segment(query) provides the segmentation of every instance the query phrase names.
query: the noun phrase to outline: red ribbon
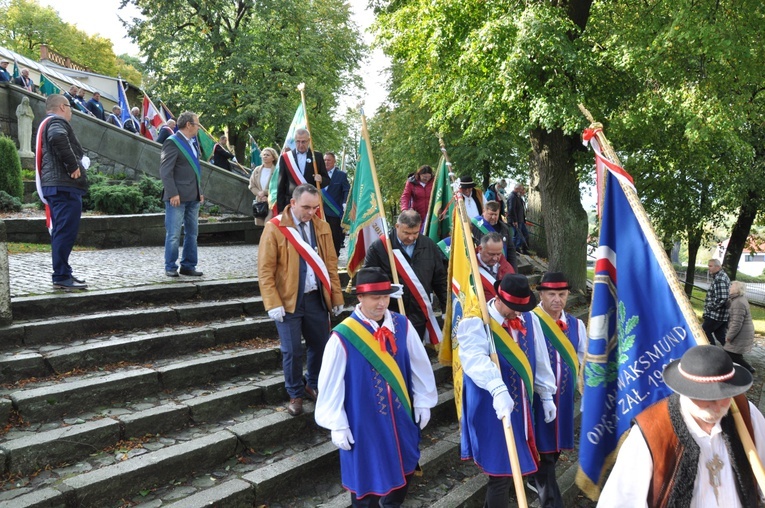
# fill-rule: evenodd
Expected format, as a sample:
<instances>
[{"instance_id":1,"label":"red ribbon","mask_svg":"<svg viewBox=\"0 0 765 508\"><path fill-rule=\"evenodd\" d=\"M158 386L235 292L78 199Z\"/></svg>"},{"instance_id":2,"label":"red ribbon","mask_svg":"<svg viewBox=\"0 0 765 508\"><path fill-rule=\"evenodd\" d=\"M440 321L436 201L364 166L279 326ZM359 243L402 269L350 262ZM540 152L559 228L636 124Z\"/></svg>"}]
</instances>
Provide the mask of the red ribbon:
<instances>
[{"instance_id":1,"label":"red ribbon","mask_svg":"<svg viewBox=\"0 0 765 508\"><path fill-rule=\"evenodd\" d=\"M386 344L386 338L390 345L392 354L396 354L397 350L397 347L394 334L385 326L381 326L375 331L374 336L377 340L380 346L380 350L384 352L387 351Z\"/></svg>"},{"instance_id":2,"label":"red ribbon","mask_svg":"<svg viewBox=\"0 0 765 508\"><path fill-rule=\"evenodd\" d=\"M386 282L370 283L358 285L356 289L357 294L375 291L391 290L391 284L388 280Z\"/></svg>"},{"instance_id":3,"label":"red ribbon","mask_svg":"<svg viewBox=\"0 0 765 508\"><path fill-rule=\"evenodd\" d=\"M566 332L568 330L568 326L566 322L562 320L557 320L556 323L560 328L563 332Z\"/></svg>"},{"instance_id":4,"label":"red ribbon","mask_svg":"<svg viewBox=\"0 0 765 508\"><path fill-rule=\"evenodd\" d=\"M501 289L501 286L498 290L499 294L503 297L503 299L514 304L524 305L529 303L530 299L530 296L522 297L518 297L514 296L507 292Z\"/></svg>"},{"instance_id":5,"label":"red ribbon","mask_svg":"<svg viewBox=\"0 0 765 508\"><path fill-rule=\"evenodd\" d=\"M512 329L518 330L521 334L526 335L527 330L524 326L520 318L517 317L513 319L505 319L505 325Z\"/></svg>"}]
</instances>

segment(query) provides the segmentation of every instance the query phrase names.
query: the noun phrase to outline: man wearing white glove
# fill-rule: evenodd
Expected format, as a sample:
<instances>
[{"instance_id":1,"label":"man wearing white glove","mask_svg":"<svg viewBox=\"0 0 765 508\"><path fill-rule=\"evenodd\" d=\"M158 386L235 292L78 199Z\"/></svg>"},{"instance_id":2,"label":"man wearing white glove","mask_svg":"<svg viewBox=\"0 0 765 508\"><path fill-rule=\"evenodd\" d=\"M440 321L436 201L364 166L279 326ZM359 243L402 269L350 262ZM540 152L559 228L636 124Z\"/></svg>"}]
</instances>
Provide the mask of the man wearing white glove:
<instances>
[{"instance_id":1,"label":"man wearing white glove","mask_svg":"<svg viewBox=\"0 0 765 508\"><path fill-rule=\"evenodd\" d=\"M484 506L506 508L509 503L511 469L504 437L503 421L513 429L516 447L523 476L537 471L536 452L532 427L527 424L532 417L531 407L533 393L551 401L556 389L555 382L539 320L531 311L536 305L536 300L529 287L526 277L522 275L508 274L494 284L497 297L489 301L487 305L491 321L489 331L480 317L464 317L458 326L459 356L463 369L463 395L461 435L461 455L464 460L472 458L489 478ZM496 351L499 362L499 369L491 360L492 349ZM529 361L525 370L515 359L524 357Z\"/></svg>"},{"instance_id":2,"label":"man wearing white glove","mask_svg":"<svg viewBox=\"0 0 765 508\"><path fill-rule=\"evenodd\" d=\"M582 321L564 311L570 287L565 275L560 272L549 272L544 274L537 287L540 297L540 304L534 311L540 321L545 339L548 355L555 377L557 389L554 395L546 397L535 396L533 404L535 437L540 457L539 470L530 480L536 488L540 501L540 506L544 508L560 508L564 506L560 490L556 478L556 465L562 450L572 450L574 446L574 393L578 376L578 370L584 357L586 345L586 328Z\"/></svg>"},{"instance_id":3,"label":"man wearing white glove","mask_svg":"<svg viewBox=\"0 0 765 508\"><path fill-rule=\"evenodd\" d=\"M344 302L337 270L337 261L329 225L315 215L319 208L320 198L318 191L313 185L302 185L295 188L290 203L281 214L266 223L259 245L258 262L259 285L265 309L276 324L281 344L285 384L290 400L286 410L295 417L303 412L303 400L306 395L315 401L322 356L330 331L330 310L341 310ZM303 375L303 351L301 337L305 339L307 354L305 379Z\"/></svg>"},{"instance_id":4,"label":"man wearing white glove","mask_svg":"<svg viewBox=\"0 0 765 508\"><path fill-rule=\"evenodd\" d=\"M326 348L319 377L319 390L315 413L316 424L331 430L332 443L340 449L342 485L351 492L352 503L356 507L359 500L369 502L368 506L401 506L406 495L410 479L418 463L420 432L430 421L430 410L438 400L432 367L418 334L405 316L387 310L392 295L401 293L381 268L362 268L358 273L355 291L359 302L351 316L334 328Z\"/></svg>"}]
</instances>

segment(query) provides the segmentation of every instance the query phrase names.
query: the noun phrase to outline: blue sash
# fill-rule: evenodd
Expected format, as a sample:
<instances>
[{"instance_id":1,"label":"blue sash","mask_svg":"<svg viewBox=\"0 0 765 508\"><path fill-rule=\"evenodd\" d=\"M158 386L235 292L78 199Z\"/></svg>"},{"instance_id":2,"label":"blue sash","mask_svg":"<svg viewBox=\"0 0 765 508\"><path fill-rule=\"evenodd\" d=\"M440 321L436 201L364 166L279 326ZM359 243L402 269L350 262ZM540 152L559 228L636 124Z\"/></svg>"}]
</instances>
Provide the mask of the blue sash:
<instances>
[{"instance_id":1,"label":"blue sash","mask_svg":"<svg viewBox=\"0 0 765 508\"><path fill-rule=\"evenodd\" d=\"M197 178L198 185L201 191L201 166L199 160L195 155L190 145L182 135L179 135L177 132L167 138L172 140L176 145L192 167L194 168Z\"/></svg>"},{"instance_id":2,"label":"blue sash","mask_svg":"<svg viewBox=\"0 0 765 508\"><path fill-rule=\"evenodd\" d=\"M328 191L329 186L322 189L322 197L325 204L333 213L335 215L333 216L342 217L343 214L342 209L342 205L339 205L330 195Z\"/></svg>"}]
</instances>

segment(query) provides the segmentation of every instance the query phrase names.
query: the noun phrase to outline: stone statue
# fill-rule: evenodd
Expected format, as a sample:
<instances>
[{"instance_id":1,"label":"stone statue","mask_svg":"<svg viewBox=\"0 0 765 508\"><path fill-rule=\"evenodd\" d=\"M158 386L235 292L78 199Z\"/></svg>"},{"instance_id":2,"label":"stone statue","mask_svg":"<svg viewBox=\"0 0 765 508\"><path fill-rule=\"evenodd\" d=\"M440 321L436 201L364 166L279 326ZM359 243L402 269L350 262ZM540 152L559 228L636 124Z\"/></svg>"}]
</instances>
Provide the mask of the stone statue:
<instances>
[{"instance_id":1,"label":"stone statue","mask_svg":"<svg viewBox=\"0 0 765 508\"><path fill-rule=\"evenodd\" d=\"M34 154L31 150L32 127L34 118L34 113L28 99L25 95L16 110L16 114L18 121L18 127L19 153L20 157L34 157Z\"/></svg>"}]
</instances>

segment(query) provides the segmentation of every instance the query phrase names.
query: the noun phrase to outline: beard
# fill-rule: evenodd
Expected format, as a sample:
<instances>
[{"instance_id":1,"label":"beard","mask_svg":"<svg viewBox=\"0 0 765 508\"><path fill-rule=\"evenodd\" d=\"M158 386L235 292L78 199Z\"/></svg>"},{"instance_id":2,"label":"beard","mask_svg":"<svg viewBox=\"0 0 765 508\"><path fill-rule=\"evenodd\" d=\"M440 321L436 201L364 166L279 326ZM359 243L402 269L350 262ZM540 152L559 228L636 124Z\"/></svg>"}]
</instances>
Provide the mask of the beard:
<instances>
[{"instance_id":1,"label":"beard","mask_svg":"<svg viewBox=\"0 0 765 508\"><path fill-rule=\"evenodd\" d=\"M727 413L730 407L730 403L721 408L716 409L708 408L699 408L696 404L692 403L687 406L689 411L692 416L709 424L714 424L720 421Z\"/></svg>"}]
</instances>

